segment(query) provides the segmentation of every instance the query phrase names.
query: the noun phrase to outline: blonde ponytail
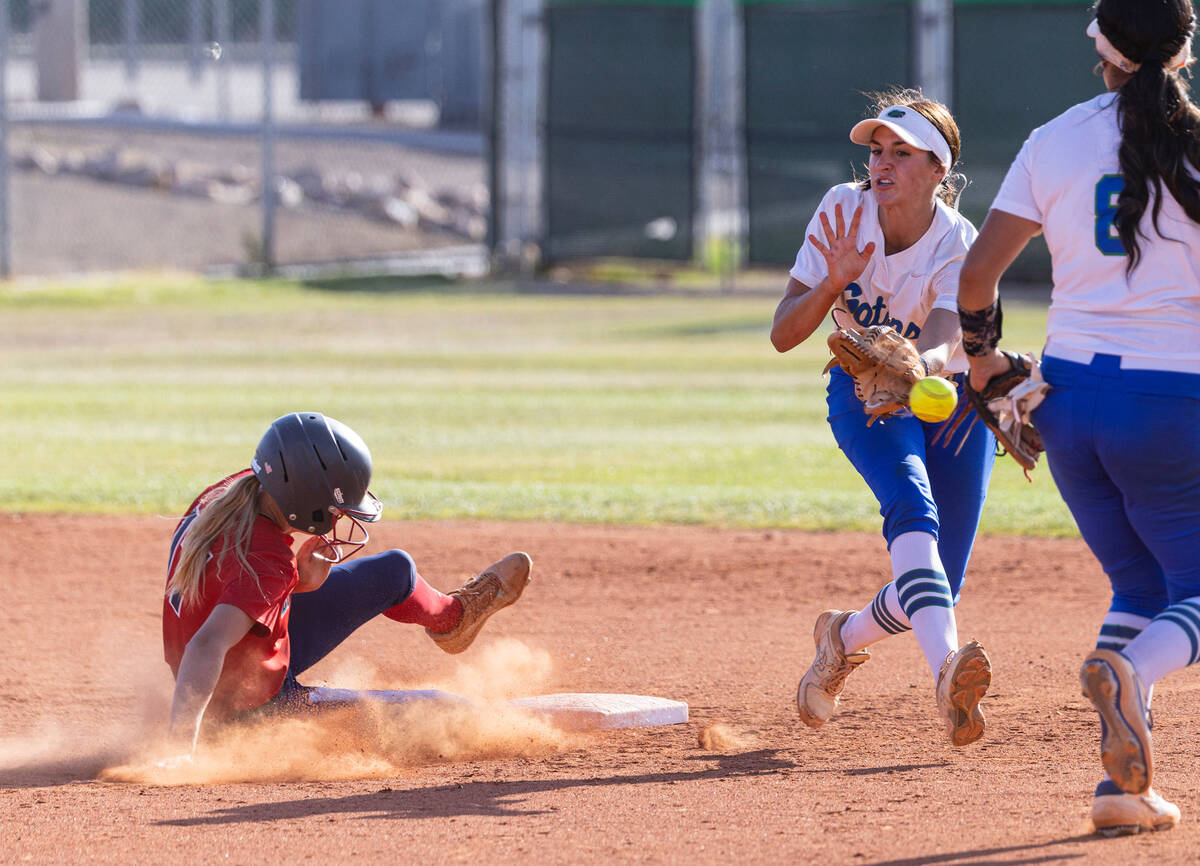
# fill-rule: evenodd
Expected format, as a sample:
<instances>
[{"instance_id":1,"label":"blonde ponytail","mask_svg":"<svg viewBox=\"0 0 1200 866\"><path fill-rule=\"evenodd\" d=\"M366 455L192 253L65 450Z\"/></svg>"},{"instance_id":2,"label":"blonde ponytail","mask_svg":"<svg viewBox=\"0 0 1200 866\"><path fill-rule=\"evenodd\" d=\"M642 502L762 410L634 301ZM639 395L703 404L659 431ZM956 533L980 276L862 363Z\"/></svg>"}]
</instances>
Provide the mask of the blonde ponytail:
<instances>
[{"instance_id":1,"label":"blonde ponytail","mask_svg":"<svg viewBox=\"0 0 1200 866\"><path fill-rule=\"evenodd\" d=\"M238 563L257 581L257 575L247 559L250 538L254 522L260 511L259 498L260 484L254 474L248 474L215 493L208 501L200 503L198 515L187 529L180 544L179 560L166 589L167 596L178 594L181 599L180 609L198 601L202 591L205 572L210 554L219 556L231 548ZM212 550L219 543L219 549Z\"/></svg>"}]
</instances>

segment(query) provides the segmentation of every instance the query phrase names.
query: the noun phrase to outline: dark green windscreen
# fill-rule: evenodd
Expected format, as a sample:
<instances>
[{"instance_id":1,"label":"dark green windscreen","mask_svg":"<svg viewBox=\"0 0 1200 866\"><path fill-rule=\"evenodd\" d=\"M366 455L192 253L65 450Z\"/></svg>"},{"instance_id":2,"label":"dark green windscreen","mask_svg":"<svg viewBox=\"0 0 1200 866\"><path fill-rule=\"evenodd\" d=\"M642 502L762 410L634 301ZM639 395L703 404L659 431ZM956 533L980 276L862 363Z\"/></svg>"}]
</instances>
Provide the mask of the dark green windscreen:
<instances>
[{"instance_id":1,"label":"dark green windscreen","mask_svg":"<svg viewBox=\"0 0 1200 866\"><path fill-rule=\"evenodd\" d=\"M585 257L613 256L687 260L692 257L694 192L694 3L561 2L545 6L548 45L545 146L546 239L544 253L548 261Z\"/></svg>"},{"instance_id":2,"label":"dark green windscreen","mask_svg":"<svg viewBox=\"0 0 1200 866\"><path fill-rule=\"evenodd\" d=\"M1078 103L1104 91L1103 81L1091 72L1097 61L1093 40L1084 33L1092 16L1088 5L1074 2L961 1L955 4L954 69L954 111L963 140L960 170L971 180L960 202L960 210L980 226L1007 170L1030 131ZM1007 272L1007 278L1047 282L1050 277L1049 253L1039 235Z\"/></svg>"},{"instance_id":3,"label":"dark green windscreen","mask_svg":"<svg viewBox=\"0 0 1200 866\"><path fill-rule=\"evenodd\" d=\"M745 122L748 213L748 259L753 263L791 265L805 229L823 194L832 186L851 179L853 168L865 164L865 149L848 141L849 128L867 112L868 100L862 92L912 85L910 4L901 2L773 2L744 4L745 52Z\"/></svg>"}]
</instances>

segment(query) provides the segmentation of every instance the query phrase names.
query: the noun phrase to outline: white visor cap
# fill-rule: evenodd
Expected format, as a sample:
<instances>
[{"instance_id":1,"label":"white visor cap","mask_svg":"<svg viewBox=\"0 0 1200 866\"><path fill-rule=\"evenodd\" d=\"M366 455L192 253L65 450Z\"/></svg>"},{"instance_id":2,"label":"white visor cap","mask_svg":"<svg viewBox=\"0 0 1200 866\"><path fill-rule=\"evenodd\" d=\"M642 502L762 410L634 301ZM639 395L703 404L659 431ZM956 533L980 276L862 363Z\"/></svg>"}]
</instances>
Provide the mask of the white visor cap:
<instances>
[{"instance_id":1,"label":"white visor cap","mask_svg":"<svg viewBox=\"0 0 1200 866\"><path fill-rule=\"evenodd\" d=\"M876 126L884 125L906 143L917 149L930 152L949 170L952 163L950 147L938 128L921 113L910 107L901 105L885 107L876 118L861 120L850 130L850 140L856 144L869 145Z\"/></svg>"}]
</instances>

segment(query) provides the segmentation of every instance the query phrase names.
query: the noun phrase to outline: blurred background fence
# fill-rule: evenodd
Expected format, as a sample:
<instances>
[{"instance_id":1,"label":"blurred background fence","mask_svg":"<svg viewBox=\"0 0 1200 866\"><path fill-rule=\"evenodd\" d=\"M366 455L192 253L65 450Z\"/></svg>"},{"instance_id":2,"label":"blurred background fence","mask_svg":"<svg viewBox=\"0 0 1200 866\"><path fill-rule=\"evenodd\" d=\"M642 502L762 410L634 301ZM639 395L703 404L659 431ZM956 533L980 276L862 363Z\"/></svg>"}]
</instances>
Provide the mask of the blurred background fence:
<instances>
[{"instance_id":1,"label":"blurred background fence","mask_svg":"<svg viewBox=\"0 0 1200 866\"><path fill-rule=\"evenodd\" d=\"M367 269L459 270L482 267L487 226L487 185L482 127L484 35L483 0L338 0L3 0L8 14L3 65L7 139L7 225L10 268L17 275L145 268L260 270L323 262L357 263Z\"/></svg>"},{"instance_id":2,"label":"blurred background fence","mask_svg":"<svg viewBox=\"0 0 1200 866\"><path fill-rule=\"evenodd\" d=\"M25 275L155 268L255 272L326 267L361 273L484 273L614 257L710 266L730 285L743 267L786 268L822 193L864 162L846 132L866 109L865 91L916 85L953 106L964 136L962 170L971 180L961 208L979 224L1025 134L1067 107L1097 92L1087 0L270 0L0 0L0 272ZM1014 274L1029 281L1049 278L1044 247L1035 246L1019 261Z\"/></svg>"}]
</instances>

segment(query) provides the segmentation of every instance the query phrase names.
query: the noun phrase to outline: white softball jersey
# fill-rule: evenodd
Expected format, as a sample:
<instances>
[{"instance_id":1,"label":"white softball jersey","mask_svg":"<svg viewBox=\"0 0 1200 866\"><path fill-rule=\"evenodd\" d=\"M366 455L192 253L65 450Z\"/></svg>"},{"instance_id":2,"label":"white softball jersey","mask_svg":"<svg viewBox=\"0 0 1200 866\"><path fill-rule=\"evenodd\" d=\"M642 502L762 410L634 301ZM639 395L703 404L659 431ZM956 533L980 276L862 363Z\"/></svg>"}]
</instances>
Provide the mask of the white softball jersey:
<instances>
[{"instance_id":1,"label":"white softball jersey","mask_svg":"<svg viewBox=\"0 0 1200 866\"><path fill-rule=\"evenodd\" d=\"M790 273L798 282L811 287L818 285L828 274L822 253L807 238L811 234L825 244L825 235L820 222L820 214L825 212L831 225L836 227L835 207L840 204L847 227L860 203L863 208L858 237L859 250L872 241L876 246L864 272L842 292L833 308L849 315L835 314L835 320L845 327L849 317L859 328L887 323L915 343L928 316L934 308L957 312L958 276L967 251L977 235L976 227L965 217L938 199L934 221L921 239L910 247L891 255L885 255L885 245L874 194L869 190L863 190L855 183L844 183L834 187L827 192L810 222ZM946 367L947 373L967 370L966 357L960 345Z\"/></svg>"},{"instance_id":2,"label":"white softball jersey","mask_svg":"<svg viewBox=\"0 0 1200 866\"><path fill-rule=\"evenodd\" d=\"M1200 228L1168 193L1164 198L1156 232L1152 218L1153 196L1139 224L1141 259L1132 274L1125 273L1128 259L1112 221L1123 182L1117 157L1120 138L1115 93L1105 93L1066 111L1030 134L1009 170L991 207L1041 224L1051 254L1053 287L1047 327L1046 355L1088 364L1096 353L1122 356L1121 367L1200 373Z\"/></svg>"}]
</instances>

